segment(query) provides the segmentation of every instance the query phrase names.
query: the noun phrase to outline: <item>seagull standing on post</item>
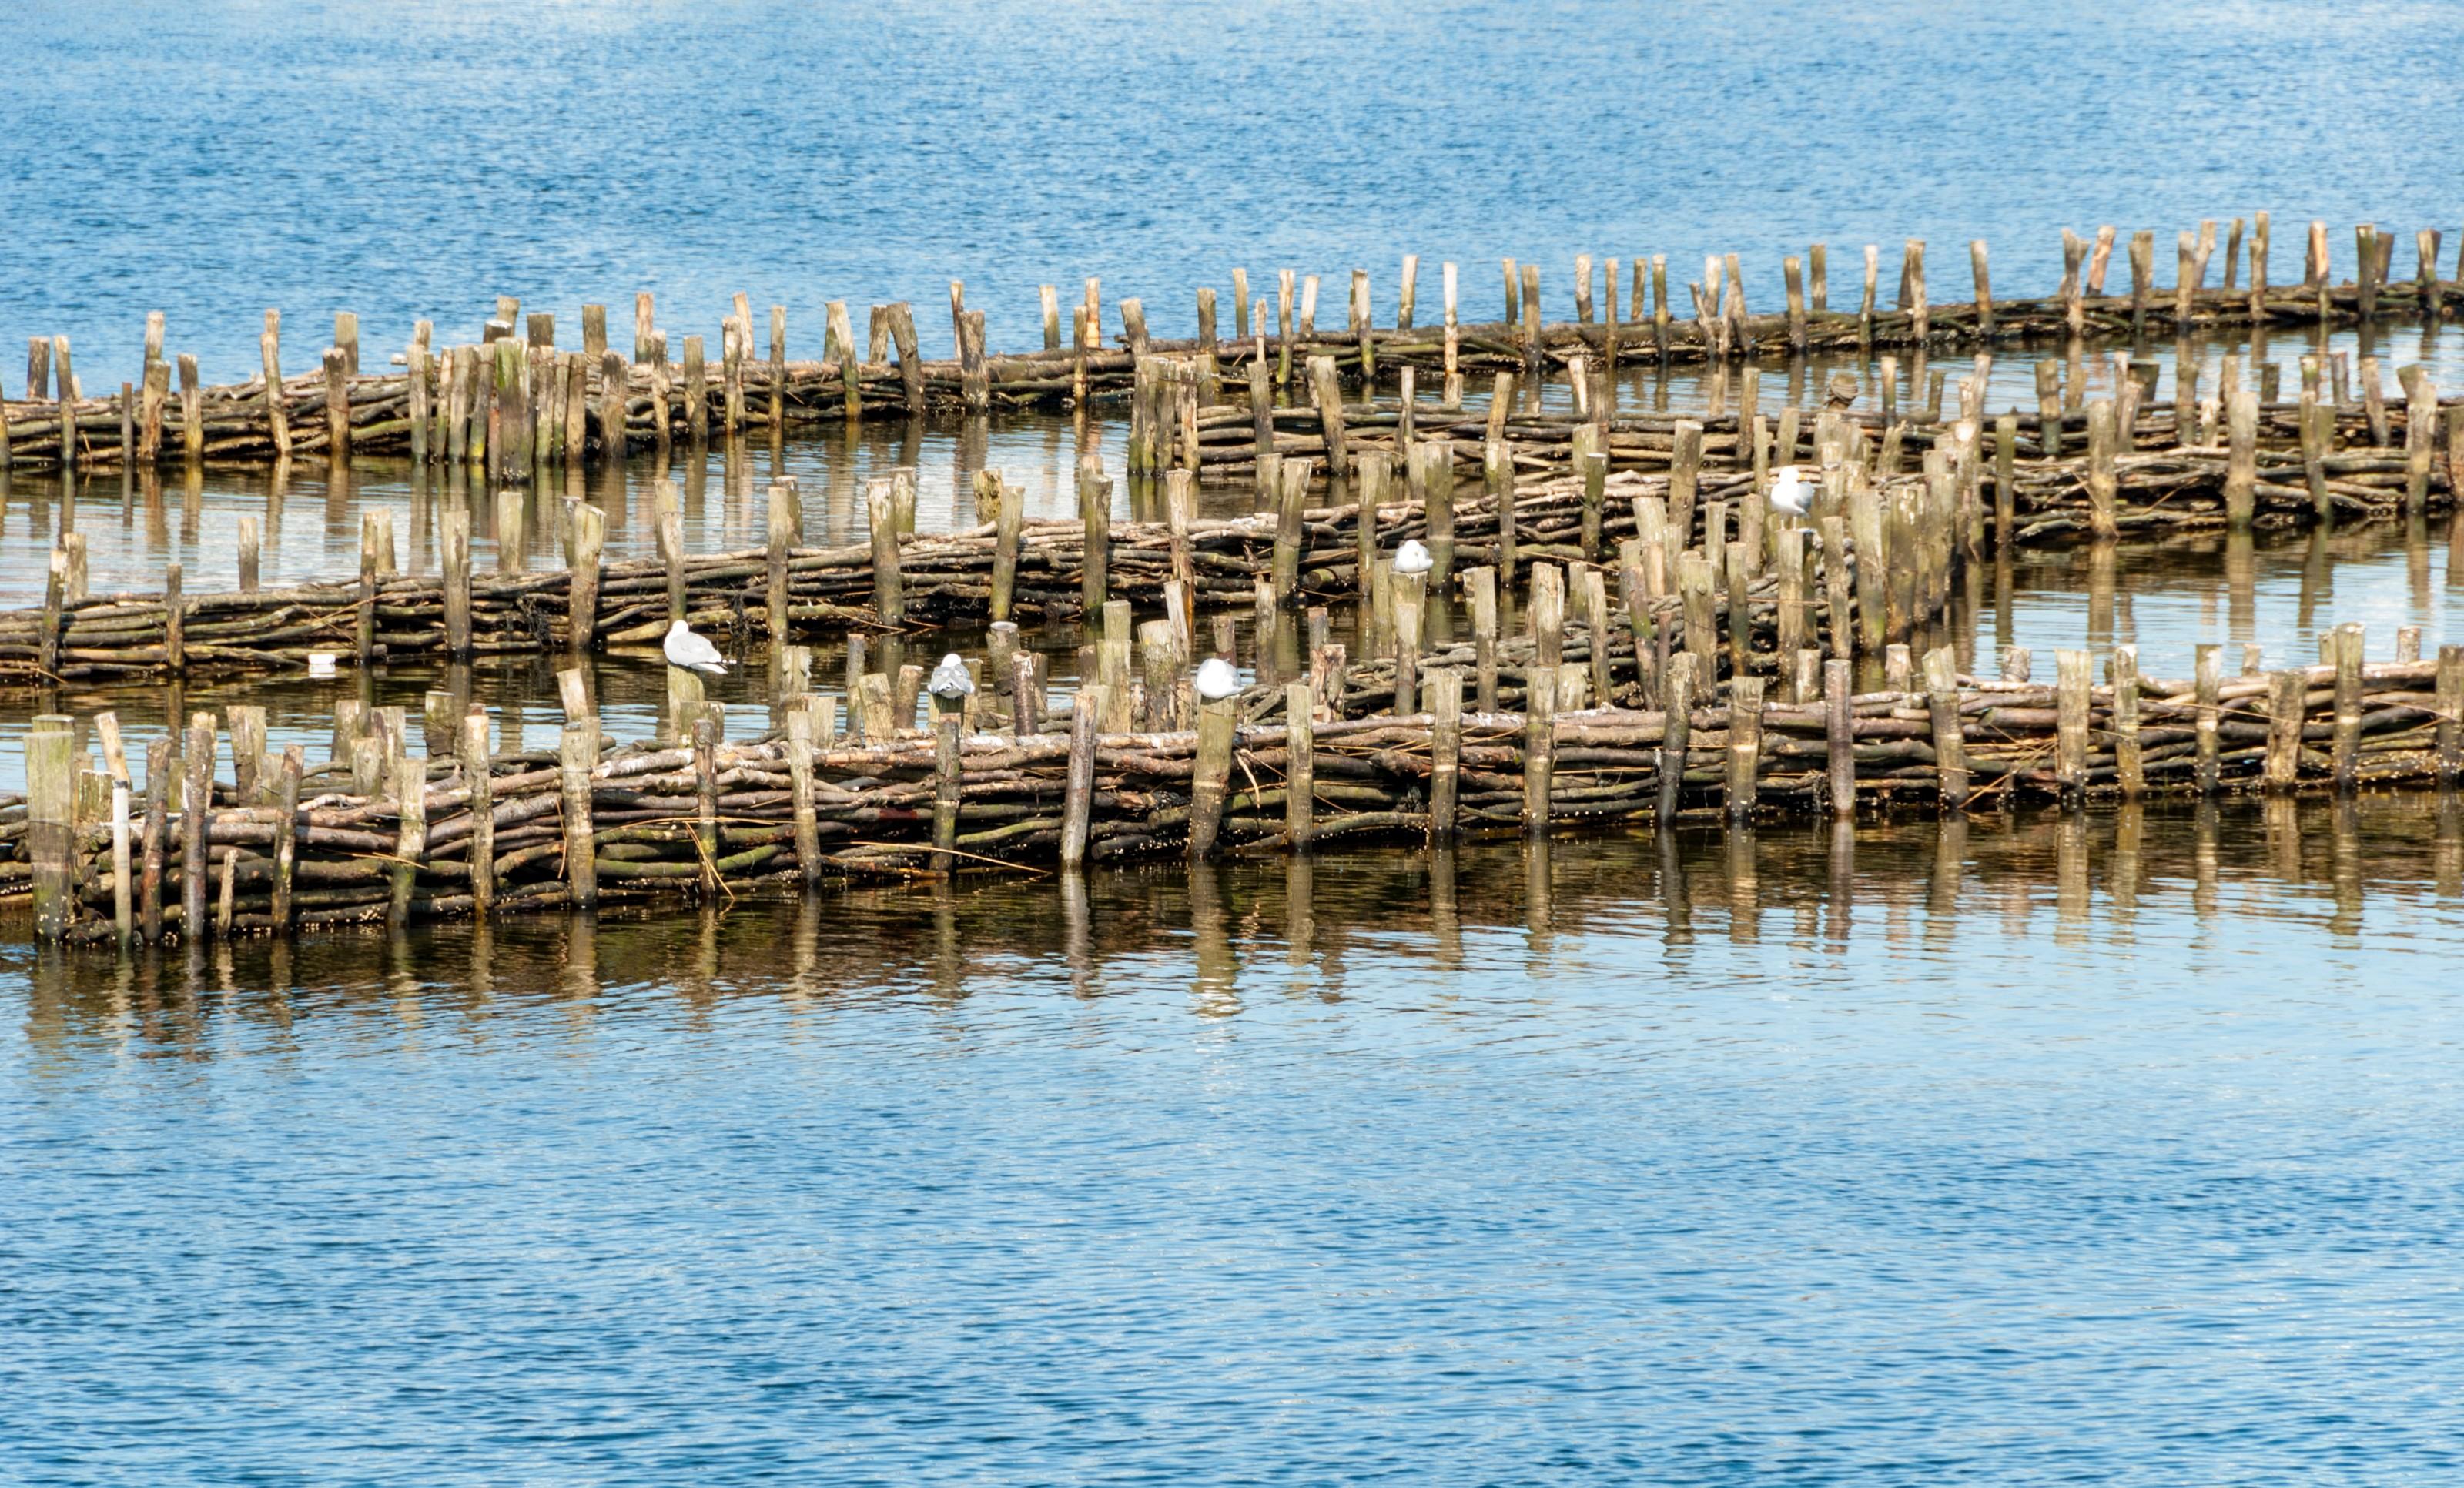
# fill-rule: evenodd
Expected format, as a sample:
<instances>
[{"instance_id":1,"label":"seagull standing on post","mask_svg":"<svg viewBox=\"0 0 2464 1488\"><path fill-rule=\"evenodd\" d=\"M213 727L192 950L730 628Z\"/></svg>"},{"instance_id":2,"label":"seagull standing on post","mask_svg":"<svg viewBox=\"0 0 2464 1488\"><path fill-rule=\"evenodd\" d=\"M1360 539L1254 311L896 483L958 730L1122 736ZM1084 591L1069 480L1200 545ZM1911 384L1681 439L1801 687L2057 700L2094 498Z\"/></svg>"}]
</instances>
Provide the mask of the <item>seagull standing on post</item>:
<instances>
[{"instance_id":1,"label":"seagull standing on post","mask_svg":"<svg viewBox=\"0 0 2464 1488\"><path fill-rule=\"evenodd\" d=\"M677 667L713 675L725 675L729 667L715 646L707 639L693 631L685 620L677 619L671 624L664 639L663 649L669 663Z\"/></svg>"},{"instance_id":2,"label":"seagull standing on post","mask_svg":"<svg viewBox=\"0 0 2464 1488\"><path fill-rule=\"evenodd\" d=\"M1772 510L1791 516L1801 517L1806 516L1815 491L1815 486L1806 480L1802 469L1792 464L1774 470L1769 500Z\"/></svg>"},{"instance_id":3,"label":"seagull standing on post","mask_svg":"<svg viewBox=\"0 0 2464 1488\"><path fill-rule=\"evenodd\" d=\"M945 705L957 706L978 690L962 658L956 652L946 654L930 675L928 689L932 696Z\"/></svg>"},{"instance_id":4,"label":"seagull standing on post","mask_svg":"<svg viewBox=\"0 0 2464 1488\"><path fill-rule=\"evenodd\" d=\"M1195 689L1201 698L1210 703L1233 696L1243 689L1237 669L1227 661L1220 657L1210 657L1199 666L1195 679Z\"/></svg>"},{"instance_id":5,"label":"seagull standing on post","mask_svg":"<svg viewBox=\"0 0 2464 1488\"><path fill-rule=\"evenodd\" d=\"M1393 572L1406 576L1424 574L1430 571L1433 565L1433 559L1427 548L1419 539L1406 539L1399 545L1393 562Z\"/></svg>"}]
</instances>

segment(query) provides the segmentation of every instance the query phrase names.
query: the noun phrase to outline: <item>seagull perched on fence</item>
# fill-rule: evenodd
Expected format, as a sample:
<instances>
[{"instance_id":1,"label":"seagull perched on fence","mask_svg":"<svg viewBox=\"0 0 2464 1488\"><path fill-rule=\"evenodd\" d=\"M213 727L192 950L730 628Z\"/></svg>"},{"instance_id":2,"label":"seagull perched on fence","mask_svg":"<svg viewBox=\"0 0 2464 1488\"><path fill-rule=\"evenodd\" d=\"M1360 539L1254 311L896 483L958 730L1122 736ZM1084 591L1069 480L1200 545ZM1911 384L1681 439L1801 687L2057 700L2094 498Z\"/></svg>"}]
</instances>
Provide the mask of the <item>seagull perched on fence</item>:
<instances>
[{"instance_id":1,"label":"seagull perched on fence","mask_svg":"<svg viewBox=\"0 0 2464 1488\"><path fill-rule=\"evenodd\" d=\"M1418 575L1429 572L1433 565L1432 558L1427 548L1419 539L1405 539L1398 548L1393 563L1393 572L1402 575Z\"/></svg>"},{"instance_id":2,"label":"seagull perched on fence","mask_svg":"<svg viewBox=\"0 0 2464 1488\"><path fill-rule=\"evenodd\" d=\"M1775 470L1769 498L1772 510L1793 516L1804 516L1815 492L1815 487L1806 480L1800 468L1790 464Z\"/></svg>"},{"instance_id":3,"label":"seagull perched on fence","mask_svg":"<svg viewBox=\"0 0 2464 1488\"><path fill-rule=\"evenodd\" d=\"M693 631L685 620L677 619L671 624L664 639L663 649L668 660L672 666L715 675L725 675L729 667L714 645L707 639Z\"/></svg>"},{"instance_id":4,"label":"seagull perched on fence","mask_svg":"<svg viewBox=\"0 0 2464 1488\"><path fill-rule=\"evenodd\" d=\"M948 702L957 702L974 694L977 689L964 662L957 653L948 653L932 671L927 688L934 697Z\"/></svg>"},{"instance_id":5,"label":"seagull perched on fence","mask_svg":"<svg viewBox=\"0 0 2464 1488\"><path fill-rule=\"evenodd\" d=\"M1201 663L1196 671L1195 688L1200 698L1210 702L1231 697L1242 690L1242 684L1237 670L1230 663L1220 657L1212 657Z\"/></svg>"}]
</instances>

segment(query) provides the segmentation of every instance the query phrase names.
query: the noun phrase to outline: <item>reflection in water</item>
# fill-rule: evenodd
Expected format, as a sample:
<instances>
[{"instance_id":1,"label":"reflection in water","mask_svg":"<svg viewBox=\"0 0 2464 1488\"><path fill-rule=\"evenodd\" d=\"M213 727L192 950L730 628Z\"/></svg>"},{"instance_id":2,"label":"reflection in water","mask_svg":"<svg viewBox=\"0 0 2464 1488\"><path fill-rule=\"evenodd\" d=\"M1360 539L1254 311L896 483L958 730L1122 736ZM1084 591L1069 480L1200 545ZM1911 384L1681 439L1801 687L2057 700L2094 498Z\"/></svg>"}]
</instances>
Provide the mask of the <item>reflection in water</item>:
<instances>
[{"instance_id":1,"label":"reflection in water","mask_svg":"<svg viewBox=\"0 0 2464 1488\"><path fill-rule=\"evenodd\" d=\"M12 1429L84 1466L164 1459L163 1411L272 1469L365 1477L374 1452L420 1481L490 1475L593 1441L609 1461L781 1466L933 1457L956 1471L1027 1457L1097 1477L1130 1455L1199 1463L1226 1433L1336 1477L1376 1476L1497 1397L1588 1400L1653 1429L1636 1462L1800 1463L1812 1411L1827 1465L1875 1478L1954 1437L1992 1441L1992 1458L2190 1477L2219 1438L2289 1478L2328 1441L2409 1463L2455 1434L2443 1236L2464 1220L2437 1132L2459 1119L2446 969L2464 949L2457 801L2417 795L2356 800L1488 842L1426 855L1380 852L743 899L722 910L216 943L208 959L0 948L0 1171ZM1553 1430L1529 1421L1463 1449L1506 1477L1547 1455ZM599 1405L611 1379L659 1404L610 1438ZM2030 1413L2049 1393L2109 1425L2092 1444ZM2340 1425L2289 1426L2314 1389L2350 1403ZM1846 1384L1881 1369L1896 1380L1887 1410ZM1753 1383L1705 1391L1706 1367Z\"/></svg>"},{"instance_id":2,"label":"reflection in water","mask_svg":"<svg viewBox=\"0 0 2464 1488\"><path fill-rule=\"evenodd\" d=\"M334 933L302 942L215 940L203 962L141 948L133 959L13 948L32 976L36 1041L96 1031L128 1002L198 1019L284 1006L303 984L341 1008L362 1003L358 987L414 1023L447 992L455 1012L486 1018L501 997L590 1002L611 988L672 988L692 1006L776 993L805 1001L866 983L963 999L1003 960L1062 967L1078 996L1103 996L1114 966L1187 957L1199 1013L1234 1018L1268 965L1291 969L1290 988L1340 981L1327 968L1351 956L1376 962L1406 948L1441 972L1466 966L1468 939L1511 930L1524 946L1519 974L1543 983L1561 973L1569 936L1644 930L1674 956L1707 927L1740 948L1823 945L1837 952L1861 936L1922 923L1918 960L1973 948L1962 921L1998 917L1988 934L2125 951L2157 927L2171 939L2212 940L2229 888L2244 923L2302 918L2315 902L2332 936L2359 936L2367 899L2464 898L2464 801L2423 793L2329 800L2285 798L1930 821L1919 819L1482 842L1422 852L1384 849L1073 875L1020 875L918 886L828 887L812 896L753 895L681 921L674 913L550 917ZM145 1040L193 1041L167 1022L143 1031Z\"/></svg>"}]
</instances>

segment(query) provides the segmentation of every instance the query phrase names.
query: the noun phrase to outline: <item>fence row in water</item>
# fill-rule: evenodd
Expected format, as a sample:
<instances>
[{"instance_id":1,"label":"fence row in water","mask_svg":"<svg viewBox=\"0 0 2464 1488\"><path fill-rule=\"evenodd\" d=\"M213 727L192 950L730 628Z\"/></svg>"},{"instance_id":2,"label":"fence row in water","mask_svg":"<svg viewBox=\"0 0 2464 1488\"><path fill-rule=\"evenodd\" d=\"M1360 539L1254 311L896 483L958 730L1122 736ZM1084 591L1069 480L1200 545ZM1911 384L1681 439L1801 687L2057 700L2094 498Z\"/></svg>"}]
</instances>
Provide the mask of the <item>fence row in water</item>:
<instances>
[{"instance_id":1,"label":"fence row in water","mask_svg":"<svg viewBox=\"0 0 2464 1488\"><path fill-rule=\"evenodd\" d=\"M1263 512L1224 520L1197 516L1196 479L1209 446L1194 438L1154 488L1162 521L1114 521L1111 480L1090 460L1078 469L1078 519L1026 521L1023 494L990 471L978 477L978 526L938 536L914 533L914 485L902 473L870 484L869 544L809 549L795 483L772 486L765 548L705 556L687 555L671 485L652 492L659 559L604 562L605 512L579 498L551 504L568 561L548 572L473 572L470 507L451 481L436 522L439 573L400 573L390 512L365 513L357 580L261 588L253 525L243 517L237 591L188 595L174 564L161 593L89 595L80 533L59 534L43 606L0 614L0 673L28 681L296 667L319 656L359 664L655 642L672 620L776 644L821 633L1092 616L1114 598L1163 609L1189 635L1200 611L1255 603L1262 614L1345 593L1375 594L1403 541L1426 546L1438 593L1471 566L1493 567L1507 584L1532 560L1609 566L1629 612L1742 589L1796 615L1807 594L1850 593L1864 615L1842 644L1871 649L1936 614L1948 573L1989 545L2212 526L2367 517L2446 504L2464 478L2464 404L2443 405L2419 368L2404 368L2404 401L2391 406L2367 358L2356 390L2342 362L2305 357L2299 401L2271 404L2229 378L2226 397L2154 405L2134 375L2074 413L2056 378L2039 411L1985 419L1982 373L1961 381L1956 419L1832 406L1689 418L1611 414L1602 401L1570 414L1513 412L1502 397L1480 424L1421 423L1410 402L1273 411L1263 403L1243 444ZM1770 509L1771 470L1792 461L1817 471L1820 489L1801 525ZM499 561L519 565L529 492L509 486L493 497ZM423 485L414 485L413 523L432 520Z\"/></svg>"},{"instance_id":2,"label":"fence row in water","mask_svg":"<svg viewBox=\"0 0 2464 1488\"><path fill-rule=\"evenodd\" d=\"M722 325L715 375L701 336L684 336L673 361L649 295L636 296L633 357L609 347L605 306L585 306L581 351L559 350L554 317L501 297L481 343L433 347L429 322L419 322L398 374L363 372L358 316L342 313L316 374L284 377L279 315L269 310L260 343L263 372L244 384L203 386L194 356L165 360L164 317L148 316L141 379L100 399L82 396L66 337L32 339L24 401L0 404L0 463L143 466L165 460L251 461L383 450L483 467L499 482L525 482L539 467L624 455L759 423L1071 405L1138 390L1151 354L1181 354L1199 403L1212 403L1222 371L1268 363L1279 384L1319 357L1348 378L1436 374L1445 405L1461 406L1466 373L1646 357L1728 361L1769 347L1793 353L1882 346L1943 349L2208 325L2336 324L2395 312L2439 315L2464 298L2464 277L2439 278L2440 232L2419 230L2413 281L2393 279L2394 236L2367 224L2355 229L2356 277L2331 282L2325 223L2310 223L2300 284L2269 285L2269 216L2255 215L2243 277L2243 220L2232 221L2219 289L2206 288L2217 224L2179 234L2175 285L2157 286L2152 231L2127 240L2128 294L2103 293L2117 233L2108 226L2088 241L2065 230L2062 283L2053 295L1995 300L1982 240L1969 244L1972 300L1940 305L1928 300L1923 243L1904 244L1895 305L1881 305L1879 252L1867 246L1859 309L1831 311L1825 248L1785 259L1786 309L1775 316L1748 310L1737 254L1706 260L1703 279L1687 283L1692 316L1672 308L1664 255L1634 258L1632 297L1621 302L1618 260L1576 258L1573 321L1543 319L1539 266L1505 261L1505 318L1479 324L1460 322L1455 265L1443 266L1441 324L1415 325L1419 259L1404 257L1392 325L1375 325L1367 272L1353 271L1343 331L1316 327L1317 277L1280 273L1272 308L1234 271L1234 336L1220 338L1215 290L1196 292L1197 338L1151 339L1140 300L1120 301L1118 333L1107 339L1099 289L1090 279L1065 343L1056 291L1045 287L1044 350L1001 357L988 352L984 318L952 283L953 358L924 361L910 305L876 305L862 347L844 301L829 302L820 361L788 361L785 306L770 306L767 359L756 358L752 306L741 294Z\"/></svg>"},{"instance_id":3,"label":"fence row in water","mask_svg":"<svg viewBox=\"0 0 2464 1488\"><path fill-rule=\"evenodd\" d=\"M110 715L96 718L101 757L80 759L70 717L41 715L28 735L29 797L0 805L7 889L31 888L40 934L75 941L238 933L729 895L759 885L1291 850L1344 837L1443 842L1467 833L1725 817L1732 821L1921 803L1954 813L1989 800L2326 789L2464 779L2464 646L2421 663L2417 631L2401 633L2395 662L2365 667L2360 626L2322 636L2325 665L2227 679L2217 646L2200 646L2191 681L2142 677L2133 647L2117 647L2098 687L2085 651L2059 653L2056 687L2034 686L2021 657L1999 681L1957 676L1948 647L1926 653L1921 670L1895 646L1888 690L1852 696L1852 665L1808 649L1778 698L1752 673L1714 684L1695 654L1628 646L1621 667L1594 627L1554 627L1544 576L1534 633L1517 649L1522 711L1464 706L1466 661L1488 706L1500 684L1490 650L1370 678L1320 646L1310 676L1194 705L1183 681L1134 701L1135 682L1089 682L1056 714L1023 665L1006 706L994 689L935 692L932 729L913 731L875 694L849 705L865 741L841 742L835 701L789 688L776 707L781 727L749 743L725 742L716 710L679 698L679 736L618 745L603 739L575 671L565 675L568 720L556 753L492 753L490 716L434 693L416 755L403 710L353 711L338 721L337 759L311 769L298 747L267 755L262 709L231 711L231 777L216 781L217 720L208 712L148 748L141 792ZM1652 708L1580 707L1600 675L1612 695L1657 691ZM1196 715L1194 729L1128 733L1132 713ZM1381 685L1387 711L1345 716Z\"/></svg>"}]
</instances>

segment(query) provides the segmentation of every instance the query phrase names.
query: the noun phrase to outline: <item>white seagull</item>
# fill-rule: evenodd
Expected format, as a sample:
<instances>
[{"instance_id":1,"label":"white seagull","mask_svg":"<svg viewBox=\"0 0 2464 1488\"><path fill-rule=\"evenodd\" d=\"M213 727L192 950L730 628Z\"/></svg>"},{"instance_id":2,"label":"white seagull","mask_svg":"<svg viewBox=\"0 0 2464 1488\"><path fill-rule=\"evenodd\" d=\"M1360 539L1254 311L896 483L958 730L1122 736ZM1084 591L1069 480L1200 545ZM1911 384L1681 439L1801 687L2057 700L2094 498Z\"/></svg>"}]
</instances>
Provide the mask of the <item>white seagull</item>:
<instances>
[{"instance_id":1,"label":"white seagull","mask_svg":"<svg viewBox=\"0 0 2464 1488\"><path fill-rule=\"evenodd\" d=\"M1195 689L1201 698L1207 701L1217 701L1236 695L1243 688L1237 669L1221 657L1212 657L1201 663L1196 670Z\"/></svg>"},{"instance_id":2,"label":"white seagull","mask_svg":"<svg viewBox=\"0 0 2464 1488\"><path fill-rule=\"evenodd\" d=\"M1430 572L1434 561L1427 548L1419 539L1406 539L1399 545L1393 562L1393 572L1403 575L1417 575Z\"/></svg>"},{"instance_id":3,"label":"white seagull","mask_svg":"<svg viewBox=\"0 0 2464 1488\"><path fill-rule=\"evenodd\" d=\"M1815 492L1815 487L1806 480L1800 468L1792 465L1779 468L1774 473L1769 499L1773 510L1792 516L1805 516Z\"/></svg>"},{"instance_id":4,"label":"white seagull","mask_svg":"<svg viewBox=\"0 0 2464 1488\"><path fill-rule=\"evenodd\" d=\"M974 694L977 689L963 660L957 653L948 653L933 670L928 683L928 690L935 698L956 702Z\"/></svg>"},{"instance_id":5,"label":"white seagull","mask_svg":"<svg viewBox=\"0 0 2464 1488\"><path fill-rule=\"evenodd\" d=\"M684 619L673 621L664 639L663 649L668 660L672 666L715 675L724 675L728 669L727 664L714 645L707 639L693 631Z\"/></svg>"}]
</instances>

